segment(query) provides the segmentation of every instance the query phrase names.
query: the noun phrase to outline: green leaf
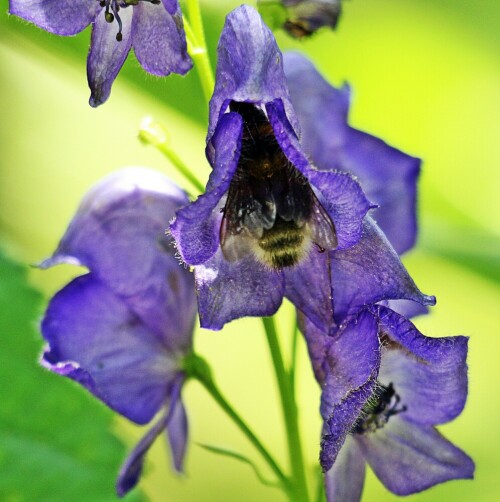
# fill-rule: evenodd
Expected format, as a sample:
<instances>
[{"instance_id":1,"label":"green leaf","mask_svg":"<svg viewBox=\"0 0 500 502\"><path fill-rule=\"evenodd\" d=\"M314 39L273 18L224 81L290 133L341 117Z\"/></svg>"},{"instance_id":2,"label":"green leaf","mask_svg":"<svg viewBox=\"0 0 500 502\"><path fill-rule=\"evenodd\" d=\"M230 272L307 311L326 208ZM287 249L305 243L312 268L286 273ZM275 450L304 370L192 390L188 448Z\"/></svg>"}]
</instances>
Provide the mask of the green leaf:
<instances>
[{"instance_id":1,"label":"green leaf","mask_svg":"<svg viewBox=\"0 0 500 502\"><path fill-rule=\"evenodd\" d=\"M42 298L26 281L26 269L8 260L0 254L0 332L1 336L0 365L1 398L0 405L0 498L3 502L41 501L45 502L94 501L104 502L116 500L114 485L117 472L126 453L124 446L109 432L114 414L73 382L45 370L37 363L43 342L37 333L36 322L40 318ZM138 492L125 499L131 501L143 500Z\"/></svg>"},{"instance_id":2,"label":"green leaf","mask_svg":"<svg viewBox=\"0 0 500 502\"><path fill-rule=\"evenodd\" d=\"M196 443L200 446L210 452L235 459L248 465L252 468L261 483L267 486L273 487L280 488L279 484L265 479L262 475L257 467L252 460L245 456L236 452L227 449L222 447L200 443Z\"/></svg>"}]
</instances>

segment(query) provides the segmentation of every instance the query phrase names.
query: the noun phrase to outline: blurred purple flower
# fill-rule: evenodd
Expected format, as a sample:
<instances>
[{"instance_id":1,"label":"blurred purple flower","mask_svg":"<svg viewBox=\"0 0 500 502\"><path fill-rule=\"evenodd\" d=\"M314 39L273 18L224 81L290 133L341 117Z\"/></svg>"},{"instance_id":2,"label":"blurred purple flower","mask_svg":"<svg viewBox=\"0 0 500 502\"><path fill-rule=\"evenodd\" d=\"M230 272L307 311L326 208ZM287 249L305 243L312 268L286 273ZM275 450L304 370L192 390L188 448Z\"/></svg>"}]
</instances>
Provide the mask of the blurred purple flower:
<instances>
[{"instance_id":1,"label":"blurred purple flower","mask_svg":"<svg viewBox=\"0 0 500 502\"><path fill-rule=\"evenodd\" d=\"M112 84L132 47L142 67L149 73L159 76L166 76L173 72L183 75L191 69L192 63L188 55L181 11L177 0L10 0L9 12L35 24L48 31L60 35L75 35L92 23L92 39L87 64L88 81L91 90L90 105L96 107L108 99Z\"/></svg>"},{"instance_id":2,"label":"blurred purple flower","mask_svg":"<svg viewBox=\"0 0 500 502\"><path fill-rule=\"evenodd\" d=\"M380 206L373 216L399 254L414 246L417 231L416 216L416 185L421 163L420 159L408 155L388 145L384 141L349 126L347 122L350 97L350 89L346 84L340 89L333 88L320 74L309 60L298 53L284 53L284 67L291 98L302 130L301 143L305 151L319 169L329 170L333 168L353 174L357 178L368 198Z\"/></svg>"},{"instance_id":3,"label":"blurred purple flower","mask_svg":"<svg viewBox=\"0 0 500 502\"><path fill-rule=\"evenodd\" d=\"M201 326L218 330L228 321L245 315L264 316L274 314L285 295L316 324L328 326L332 319L328 250L349 248L358 241L363 230L363 219L371 205L351 175L333 170L319 170L310 164L298 141L298 124L289 95L282 64L282 56L270 31L253 8L243 5L228 15L219 43L216 85L210 105L210 120L207 141L207 156L213 168L205 193L193 203L179 211L171 229L181 256L187 264L194 266Z\"/></svg>"},{"instance_id":4,"label":"blurred purple flower","mask_svg":"<svg viewBox=\"0 0 500 502\"><path fill-rule=\"evenodd\" d=\"M40 265L45 268L62 263L86 266L89 272L73 280L53 297L48 306L41 328L48 345L43 355L42 364L52 371L77 381L112 409L138 424L147 424L163 408L163 414L133 451L122 468L117 484L117 491L121 496L136 485L141 473L144 456L156 437L166 429L169 436L175 470L182 470L187 440L187 418L179 393L185 379L181 360L191 352L193 330L196 308L192 275L179 264L170 241L165 235L165 228L177 209L188 202L185 194L164 176L146 169L130 168L110 175L91 189L85 197L53 256Z\"/></svg>"}]
</instances>

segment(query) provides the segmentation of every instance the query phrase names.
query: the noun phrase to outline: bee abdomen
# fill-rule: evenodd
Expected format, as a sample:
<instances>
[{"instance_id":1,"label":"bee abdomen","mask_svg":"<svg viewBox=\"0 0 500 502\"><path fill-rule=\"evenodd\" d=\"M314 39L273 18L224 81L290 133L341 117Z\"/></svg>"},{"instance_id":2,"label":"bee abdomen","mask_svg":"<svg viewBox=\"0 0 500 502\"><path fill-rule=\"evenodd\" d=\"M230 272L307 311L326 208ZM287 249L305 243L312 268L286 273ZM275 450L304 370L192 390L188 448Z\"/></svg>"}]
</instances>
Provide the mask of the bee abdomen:
<instances>
[{"instance_id":1,"label":"bee abdomen","mask_svg":"<svg viewBox=\"0 0 500 502\"><path fill-rule=\"evenodd\" d=\"M273 252L280 252L289 249L293 249L301 246L304 238L302 231L298 229L293 231L275 231L273 227L272 229L265 231L263 235L258 242L260 247L266 251Z\"/></svg>"},{"instance_id":2,"label":"bee abdomen","mask_svg":"<svg viewBox=\"0 0 500 502\"><path fill-rule=\"evenodd\" d=\"M286 222L282 220L278 220L273 228L264 231L263 235L258 241L258 245L263 253L259 253L261 260L273 269L280 269L296 265L300 260L304 254L305 242L305 237L302 229L298 227L294 222Z\"/></svg>"}]
</instances>

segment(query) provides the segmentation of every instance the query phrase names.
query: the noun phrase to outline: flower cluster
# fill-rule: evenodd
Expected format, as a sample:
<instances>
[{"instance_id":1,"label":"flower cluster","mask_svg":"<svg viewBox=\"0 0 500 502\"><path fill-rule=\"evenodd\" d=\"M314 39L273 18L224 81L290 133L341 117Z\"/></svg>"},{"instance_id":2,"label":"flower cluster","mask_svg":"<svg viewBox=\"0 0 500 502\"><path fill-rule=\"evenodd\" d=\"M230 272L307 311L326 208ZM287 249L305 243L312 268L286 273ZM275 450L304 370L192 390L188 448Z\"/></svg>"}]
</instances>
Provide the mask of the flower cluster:
<instances>
[{"instance_id":1,"label":"flower cluster","mask_svg":"<svg viewBox=\"0 0 500 502\"><path fill-rule=\"evenodd\" d=\"M162 410L159 418L127 459L118 478L117 490L121 496L137 484L147 450L158 435L167 429L175 469L182 470L187 438L187 421L180 390L189 373L187 360L193 355L192 338L197 304L201 327L219 331L227 322L246 316L270 316L277 311L285 297L296 307L315 375L322 389L320 411L323 421L320 459L328 501L357 501L361 498L366 462L391 492L406 496L447 480L473 477L474 464L466 454L442 437L435 427L456 417L463 409L467 394L467 337L427 338L408 320L436 302L420 291L398 257L413 246L416 238L416 186L421 161L348 124L350 87L334 88L327 83L308 59L297 53L282 54L271 31L254 8L242 5L228 15L218 44L215 88L210 102L206 152L212 171L205 190L194 202L167 179L152 171L138 168L121 171L103 180L87 194L53 256L40 264L45 268L64 262L87 267L88 273L73 280L51 299L40 329L48 344L41 361L48 369L77 381L114 410L138 424L147 424ZM89 0L76 9L64 2L27 2L11 0L11 12L56 33L70 35L94 22L88 69L94 106L103 102L131 46L146 69L157 74L187 71L191 64L186 54L178 1ZM320 25L336 25L341 1L289 1L282 3L295 16L286 28L295 35L313 33Z\"/></svg>"}]
</instances>

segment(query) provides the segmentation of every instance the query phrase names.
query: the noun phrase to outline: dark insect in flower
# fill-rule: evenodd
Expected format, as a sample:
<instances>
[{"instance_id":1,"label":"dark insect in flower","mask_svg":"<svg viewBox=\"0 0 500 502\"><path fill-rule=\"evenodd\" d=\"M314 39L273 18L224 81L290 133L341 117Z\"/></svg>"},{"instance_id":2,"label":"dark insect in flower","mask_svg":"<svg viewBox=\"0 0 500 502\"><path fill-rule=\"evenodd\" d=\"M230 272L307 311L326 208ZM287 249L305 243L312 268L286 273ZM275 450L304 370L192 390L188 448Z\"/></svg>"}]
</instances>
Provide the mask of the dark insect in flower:
<instances>
[{"instance_id":1,"label":"dark insect in flower","mask_svg":"<svg viewBox=\"0 0 500 502\"><path fill-rule=\"evenodd\" d=\"M122 21L118 13L121 7L126 7L136 5L141 1L150 3L156 5L160 4L162 0L97 0L101 7L105 7L105 19L107 23L112 23L116 19L118 26L119 30L116 36L116 40L120 42L123 38L122 33L123 26L122 25Z\"/></svg>"},{"instance_id":2,"label":"dark insect in flower","mask_svg":"<svg viewBox=\"0 0 500 502\"><path fill-rule=\"evenodd\" d=\"M392 382L387 387L380 384L379 383L374 393L364 406L361 412L360 417L350 432L354 434L364 434L372 432L382 428L388 421L390 417L406 411L407 407L403 405L398 409L400 401L400 396L395 392Z\"/></svg>"},{"instance_id":3,"label":"dark insect in flower","mask_svg":"<svg viewBox=\"0 0 500 502\"><path fill-rule=\"evenodd\" d=\"M255 105L248 103L239 103L232 101L229 110L239 113L244 120L242 143L240 157L236 172L231 183L223 210L224 214L220 229L220 237L222 252L227 260L235 261L252 252L256 259L272 269L280 269L294 266L306 256L314 243L320 252L335 248L337 244L336 234L334 224L314 193L307 180L286 157L279 145L265 113Z\"/></svg>"}]
</instances>

